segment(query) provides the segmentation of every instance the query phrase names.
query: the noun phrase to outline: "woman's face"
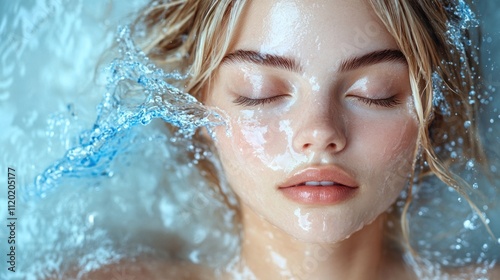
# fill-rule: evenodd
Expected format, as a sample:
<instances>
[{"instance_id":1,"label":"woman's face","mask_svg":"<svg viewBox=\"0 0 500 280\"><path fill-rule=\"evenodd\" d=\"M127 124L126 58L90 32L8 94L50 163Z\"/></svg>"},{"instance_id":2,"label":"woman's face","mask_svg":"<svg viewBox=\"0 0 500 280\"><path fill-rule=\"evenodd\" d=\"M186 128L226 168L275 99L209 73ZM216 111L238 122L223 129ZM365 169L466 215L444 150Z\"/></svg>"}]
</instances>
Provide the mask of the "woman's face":
<instances>
[{"instance_id":1,"label":"woman's face","mask_svg":"<svg viewBox=\"0 0 500 280\"><path fill-rule=\"evenodd\" d=\"M360 0L352 1L330 0L318 1L296 0L258 0L249 2L241 18L229 51L216 73L205 104L219 109L227 119L227 126L214 128L215 143L228 180L244 206L294 237L309 242L335 242L345 239L384 212L395 200L406 183L413 162L417 136L417 123L413 108L406 62L394 40L377 17L367 2Z\"/></svg>"}]
</instances>

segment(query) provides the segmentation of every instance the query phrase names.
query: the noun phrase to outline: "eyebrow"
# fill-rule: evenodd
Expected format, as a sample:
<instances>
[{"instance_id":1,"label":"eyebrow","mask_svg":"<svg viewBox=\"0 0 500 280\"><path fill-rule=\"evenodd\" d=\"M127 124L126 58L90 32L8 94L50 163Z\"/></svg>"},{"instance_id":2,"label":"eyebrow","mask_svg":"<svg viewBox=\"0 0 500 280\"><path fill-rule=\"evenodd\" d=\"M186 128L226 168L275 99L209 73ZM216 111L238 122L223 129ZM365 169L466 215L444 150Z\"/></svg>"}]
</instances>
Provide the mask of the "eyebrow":
<instances>
[{"instance_id":1,"label":"eyebrow","mask_svg":"<svg viewBox=\"0 0 500 280\"><path fill-rule=\"evenodd\" d=\"M238 50L227 55L223 58L221 63L224 64L234 62L248 62L260 65L269 66L283 69L294 72L302 72L302 68L300 64L294 59L282 56L270 54L267 54L249 50Z\"/></svg>"},{"instance_id":2,"label":"eyebrow","mask_svg":"<svg viewBox=\"0 0 500 280\"><path fill-rule=\"evenodd\" d=\"M221 64L237 63L242 62L246 62L283 69L294 72L302 72L302 66L295 59L283 56L263 53L249 50L237 50L237 51L227 54L222 60ZM393 49L387 49L383 50L375 51L363 55L346 59L342 61L339 68L339 72L346 72L379 63L388 62L398 62L407 64L407 61L404 55L401 51Z\"/></svg>"},{"instance_id":3,"label":"eyebrow","mask_svg":"<svg viewBox=\"0 0 500 280\"><path fill-rule=\"evenodd\" d=\"M339 72L345 72L368 66L379 63L388 62L398 62L402 63L407 64L407 61L404 55L401 51L393 49L385 49L387 50L382 50L371 52L361 56L357 57L350 58L345 60L341 63L339 68Z\"/></svg>"}]
</instances>

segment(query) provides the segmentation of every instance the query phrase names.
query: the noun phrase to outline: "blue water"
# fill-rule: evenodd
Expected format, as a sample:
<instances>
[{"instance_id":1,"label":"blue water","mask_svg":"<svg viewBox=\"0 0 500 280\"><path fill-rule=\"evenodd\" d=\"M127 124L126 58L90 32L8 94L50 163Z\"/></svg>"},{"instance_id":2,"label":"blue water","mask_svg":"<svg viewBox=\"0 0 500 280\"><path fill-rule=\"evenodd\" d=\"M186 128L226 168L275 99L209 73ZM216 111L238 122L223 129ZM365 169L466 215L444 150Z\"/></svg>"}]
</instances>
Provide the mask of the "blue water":
<instances>
[{"instance_id":1,"label":"blue water","mask_svg":"<svg viewBox=\"0 0 500 280\"><path fill-rule=\"evenodd\" d=\"M2 145L0 168L15 167L18 175L18 199L17 256L18 270L15 275L0 270L1 279L38 279L51 271L63 271L74 266L86 271L120 259L147 254L166 258L173 257L216 267L230 260L238 249L238 228L231 223L235 214L223 201L222 195L229 195L229 201L236 205L234 197L223 182L223 193L214 190L195 168L196 160L187 157L187 151L218 164L212 154L202 151L189 139L196 129L203 126L223 125L224 120L216 113L206 108L191 96L176 87L185 77L185 73L167 73L158 68L135 46L127 27L130 17L123 16L137 10L144 1L135 1L125 6L116 1L90 3L82 1L36 1L19 3L1 2L0 32L5 39L0 45L2 64L0 86L0 126L4 131L0 137ZM481 264L480 275L500 257L500 250L496 238L500 237L500 207L494 198L498 196L498 181L489 182L471 160L464 170L459 170L468 181L484 193L486 197L477 197L478 203L496 237L490 236L479 218L456 193L432 178L419 189L409 214L413 244L425 260L407 260L424 262L431 259L434 272L422 272L422 279L444 279L440 272L440 266L457 266L474 263ZM484 136L493 159L489 167L494 174L500 166L498 153L500 116L496 100L491 100L498 86L494 79L485 79L488 86L488 105L482 114ZM473 15L463 13L462 21L450 28L450 39L455 40L464 24L474 24ZM484 54L499 42L500 34L495 31L484 35ZM495 56L491 53L483 64L487 69L486 77L494 77ZM106 48L112 48L110 60L98 63ZM1 234L0 253L7 252L5 238ZM177 134L166 128L165 122L179 128ZM6 199L2 194L0 198L0 207L7 206ZM0 212L0 220L6 221L5 212Z\"/></svg>"},{"instance_id":2,"label":"blue water","mask_svg":"<svg viewBox=\"0 0 500 280\"><path fill-rule=\"evenodd\" d=\"M2 3L2 8L7 14L0 26L7 40L0 43L3 54L1 93L2 135L2 168L15 167L17 171L18 201L16 212L18 219L16 231L17 265L15 274L5 271L7 243L1 241L2 262L0 279L39 279L50 274L77 267L85 272L122 258L148 254L157 257L182 259L214 266L227 262L237 248L238 240L237 230L231 222L235 214L223 201L222 194L207 184L195 167L196 159L213 157L199 150L189 140L196 127L221 124L219 117L205 108L193 98L172 85L185 77L178 73L165 73L150 63L131 41L126 25L117 31L121 16L117 16L118 2L94 3L95 7L85 2L59 2L47 3L41 1L34 3ZM113 44L111 59L97 67L101 54ZM175 135L166 128L165 121L179 127ZM104 9L107 3L117 5L112 11ZM140 5L132 2L128 9L137 10ZM6 197L1 195L0 204L7 206ZM186 151L193 153L195 159L188 158ZM228 191L229 201L236 202ZM7 221L3 211L0 219ZM94 46L100 40L107 43Z\"/></svg>"},{"instance_id":3,"label":"blue water","mask_svg":"<svg viewBox=\"0 0 500 280\"><path fill-rule=\"evenodd\" d=\"M118 31L117 41L121 58L115 58L107 70L111 74L108 78L107 91L102 102L97 107L97 119L91 130L84 131L79 135L77 145L69 149L63 158L45 170L41 175L37 176L35 184L28 191L28 195L37 195L43 197L58 186L60 180L67 178L85 178L99 176L110 176L110 165L117 154L126 152L135 136L134 127L138 125L147 125L154 119L160 119L179 128L174 138L169 139L187 147L193 147L189 140L194 134L197 128L223 125L224 121L218 114L207 109L191 95L182 91L172 84L187 78L179 73L166 73L148 61L147 56L137 49L130 37L130 28L121 26ZM200 157L205 155L196 155Z\"/></svg>"}]
</instances>

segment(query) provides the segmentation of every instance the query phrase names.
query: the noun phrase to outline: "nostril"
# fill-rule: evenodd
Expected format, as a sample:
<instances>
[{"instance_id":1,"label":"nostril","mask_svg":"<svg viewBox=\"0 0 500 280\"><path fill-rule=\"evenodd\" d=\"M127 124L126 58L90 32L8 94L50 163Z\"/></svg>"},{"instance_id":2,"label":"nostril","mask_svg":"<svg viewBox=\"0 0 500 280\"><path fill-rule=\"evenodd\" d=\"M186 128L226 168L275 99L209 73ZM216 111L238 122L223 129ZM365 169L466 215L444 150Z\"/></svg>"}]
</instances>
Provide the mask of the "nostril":
<instances>
[{"instance_id":1,"label":"nostril","mask_svg":"<svg viewBox=\"0 0 500 280\"><path fill-rule=\"evenodd\" d=\"M327 149L334 149L338 146L334 143L331 143L327 145Z\"/></svg>"},{"instance_id":2,"label":"nostril","mask_svg":"<svg viewBox=\"0 0 500 280\"><path fill-rule=\"evenodd\" d=\"M326 150L331 151L336 151L340 146L335 143L328 143L330 144L326 145ZM311 143L306 143L302 145L302 148L305 152L305 150L309 150L313 149L313 146L315 146ZM324 145L323 147L325 147Z\"/></svg>"},{"instance_id":3,"label":"nostril","mask_svg":"<svg viewBox=\"0 0 500 280\"><path fill-rule=\"evenodd\" d=\"M335 153L339 152L345 148L347 140L346 135L341 127L332 126L328 126L324 125L325 126L312 128L310 127L306 127L298 132L294 137L293 142L294 147L299 151L303 152L312 151L314 152L327 151L330 153Z\"/></svg>"}]
</instances>

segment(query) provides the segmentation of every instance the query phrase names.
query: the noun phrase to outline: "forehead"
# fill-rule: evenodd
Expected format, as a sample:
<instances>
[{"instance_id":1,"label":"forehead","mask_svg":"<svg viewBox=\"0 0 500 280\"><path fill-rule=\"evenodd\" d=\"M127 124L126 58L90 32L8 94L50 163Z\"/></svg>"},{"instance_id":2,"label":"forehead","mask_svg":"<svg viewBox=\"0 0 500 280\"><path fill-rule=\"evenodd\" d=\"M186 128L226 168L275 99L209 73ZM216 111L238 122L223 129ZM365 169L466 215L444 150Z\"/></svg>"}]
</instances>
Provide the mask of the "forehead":
<instances>
[{"instance_id":1,"label":"forehead","mask_svg":"<svg viewBox=\"0 0 500 280\"><path fill-rule=\"evenodd\" d=\"M253 0L248 2L237 27L236 37L232 38L230 52L240 49L250 50L296 58L307 67L313 65L317 67L319 63L332 66L349 57L355 56L382 49L398 49L394 40L376 15L369 3L365 0L316 0Z\"/></svg>"}]
</instances>

